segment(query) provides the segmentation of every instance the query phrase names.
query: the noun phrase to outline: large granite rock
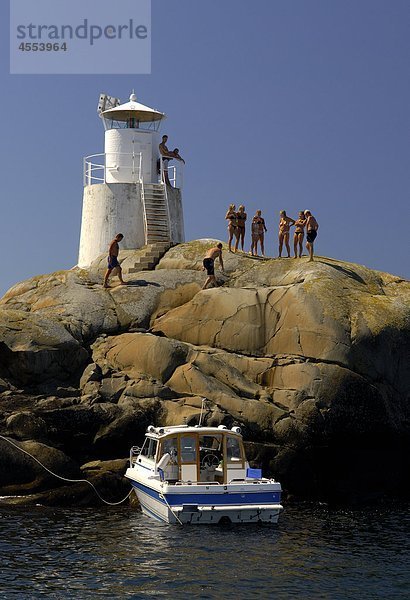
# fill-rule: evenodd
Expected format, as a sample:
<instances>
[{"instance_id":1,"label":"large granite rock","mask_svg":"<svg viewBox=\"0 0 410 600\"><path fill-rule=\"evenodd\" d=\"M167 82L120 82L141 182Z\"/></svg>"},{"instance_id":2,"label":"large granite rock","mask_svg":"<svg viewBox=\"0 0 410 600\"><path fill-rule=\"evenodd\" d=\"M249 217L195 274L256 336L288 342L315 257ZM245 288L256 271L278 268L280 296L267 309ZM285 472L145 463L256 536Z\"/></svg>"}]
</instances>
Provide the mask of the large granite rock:
<instances>
[{"instance_id":1,"label":"large granite rock","mask_svg":"<svg viewBox=\"0 0 410 600\"><path fill-rule=\"evenodd\" d=\"M203 291L202 255L214 241L200 240L169 249L154 271L134 274L128 287L101 288L104 260L99 258L88 271L78 269L37 277L14 286L0 301L0 433L20 444L37 444L63 454L72 469L93 461L125 458L132 444L141 443L147 424L198 423L202 398L208 398L205 422L212 425L241 423L251 459L276 476L290 494L343 501L406 493L409 468L410 312L410 283L392 275L376 272L361 266L319 257L312 264L303 259L259 260L243 254L224 253L225 273L216 272L220 287ZM31 495L31 502L42 494L45 503L70 503L69 497L78 502L82 484L68 492L64 486L50 493L51 480L21 479L22 466L17 468L14 482L9 469L5 478L0 464L0 488ZM104 489L126 490L126 483L109 473L94 473ZM123 266L133 266L139 252L126 251ZM91 502L88 490L82 501ZM15 448L8 448L18 462Z\"/></svg>"}]
</instances>

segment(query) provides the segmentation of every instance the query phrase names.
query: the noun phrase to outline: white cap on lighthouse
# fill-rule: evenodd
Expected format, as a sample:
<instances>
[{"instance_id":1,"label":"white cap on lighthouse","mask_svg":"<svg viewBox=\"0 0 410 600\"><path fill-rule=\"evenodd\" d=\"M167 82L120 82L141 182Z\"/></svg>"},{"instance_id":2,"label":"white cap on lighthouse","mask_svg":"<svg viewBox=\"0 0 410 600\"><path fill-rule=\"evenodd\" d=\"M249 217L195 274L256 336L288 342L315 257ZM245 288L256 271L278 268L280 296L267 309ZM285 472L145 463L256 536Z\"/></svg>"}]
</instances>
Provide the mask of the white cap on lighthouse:
<instances>
[{"instance_id":1,"label":"white cap on lighthouse","mask_svg":"<svg viewBox=\"0 0 410 600\"><path fill-rule=\"evenodd\" d=\"M165 118L165 114L138 102L135 93L132 93L129 98L129 102L122 104L101 112L100 116L105 119L109 119L115 121L126 121L133 118L140 122L150 122L159 121Z\"/></svg>"}]
</instances>

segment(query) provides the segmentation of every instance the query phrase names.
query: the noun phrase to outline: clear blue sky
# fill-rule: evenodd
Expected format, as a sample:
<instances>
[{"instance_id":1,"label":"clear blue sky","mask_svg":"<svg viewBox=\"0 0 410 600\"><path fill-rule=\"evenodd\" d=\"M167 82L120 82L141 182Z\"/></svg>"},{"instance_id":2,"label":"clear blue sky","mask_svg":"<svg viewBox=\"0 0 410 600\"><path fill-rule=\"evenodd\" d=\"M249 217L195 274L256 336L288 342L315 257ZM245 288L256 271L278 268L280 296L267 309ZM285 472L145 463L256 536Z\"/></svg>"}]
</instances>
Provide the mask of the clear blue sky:
<instances>
[{"instance_id":1,"label":"clear blue sky","mask_svg":"<svg viewBox=\"0 0 410 600\"><path fill-rule=\"evenodd\" d=\"M228 203L245 204L248 214L261 207L268 226L267 251L276 254L278 211L283 208L293 217L299 209L311 209L321 225L316 245L317 254L343 259L410 278L409 257L409 212L410 5L408 0L180 0L152 0L152 75L9 76L8 23L7 2L0 3L1 122L1 229L0 294L18 280L76 265L82 205L82 156L103 151L103 126L96 113L98 94L103 91L126 101L133 87L140 101L167 113L168 119L163 129L187 161L184 194L186 238L213 237L226 239L225 213Z\"/></svg>"}]
</instances>

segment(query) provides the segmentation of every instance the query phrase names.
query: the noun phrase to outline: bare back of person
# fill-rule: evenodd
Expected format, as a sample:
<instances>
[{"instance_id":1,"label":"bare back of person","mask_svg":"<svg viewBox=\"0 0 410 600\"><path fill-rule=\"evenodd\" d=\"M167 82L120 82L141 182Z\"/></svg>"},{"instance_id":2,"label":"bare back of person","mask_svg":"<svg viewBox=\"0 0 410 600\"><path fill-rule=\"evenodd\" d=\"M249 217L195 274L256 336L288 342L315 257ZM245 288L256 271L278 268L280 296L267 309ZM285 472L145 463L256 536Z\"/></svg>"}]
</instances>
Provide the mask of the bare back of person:
<instances>
[{"instance_id":1,"label":"bare back of person","mask_svg":"<svg viewBox=\"0 0 410 600\"><path fill-rule=\"evenodd\" d=\"M214 260L217 258L220 258L222 255L222 250L217 247L213 247L207 251L204 258L210 258Z\"/></svg>"}]
</instances>

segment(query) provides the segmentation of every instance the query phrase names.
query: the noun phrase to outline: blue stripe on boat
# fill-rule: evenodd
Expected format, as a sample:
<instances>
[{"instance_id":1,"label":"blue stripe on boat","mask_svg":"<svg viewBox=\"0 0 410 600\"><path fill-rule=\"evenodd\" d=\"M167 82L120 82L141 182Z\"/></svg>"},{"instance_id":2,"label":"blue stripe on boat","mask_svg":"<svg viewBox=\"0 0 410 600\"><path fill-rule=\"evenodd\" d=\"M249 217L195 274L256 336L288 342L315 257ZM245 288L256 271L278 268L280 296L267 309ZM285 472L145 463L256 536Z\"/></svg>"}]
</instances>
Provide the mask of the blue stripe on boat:
<instances>
[{"instance_id":1,"label":"blue stripe on boat","mask_svg":"<svg viewBox=\"0 0 410 600\"><path fill-rule=\"evenodd\" d=\"M205 506L211 506L238 505L245 504L249 505L253 504L257 505L262 504L279 503L281 499L281 492L276 492L260 491L255 490L254 492L226 492L218 494L208 493L183 493L179 494L171 493L164 494L170 506L178 506L184 504L199 504ZM132 485L165 505L165 502L158 492L138 482L132 481Z\"/></svg>"}]
</instances>

